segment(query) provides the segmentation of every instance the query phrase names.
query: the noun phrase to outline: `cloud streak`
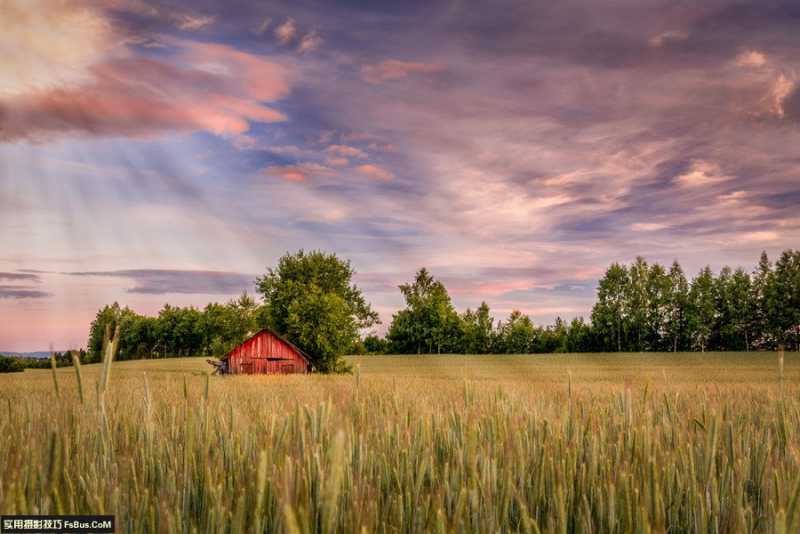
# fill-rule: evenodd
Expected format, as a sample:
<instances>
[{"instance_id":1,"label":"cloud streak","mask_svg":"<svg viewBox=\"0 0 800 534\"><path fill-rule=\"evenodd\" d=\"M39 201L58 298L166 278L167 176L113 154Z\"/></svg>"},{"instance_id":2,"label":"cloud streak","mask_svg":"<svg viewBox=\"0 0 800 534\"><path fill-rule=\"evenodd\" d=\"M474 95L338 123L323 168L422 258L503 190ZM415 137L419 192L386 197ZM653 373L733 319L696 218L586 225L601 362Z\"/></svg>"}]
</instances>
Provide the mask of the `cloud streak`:
<instances>
[{"instance_id":1,"label":"cloud streak","mask_svg":"<svg viewBox=\"0 0 800 534\"><path fill-rule=\"evenodd\" d=\"M372 65L365 65L361 71L363 79L371 84L380 84L405 79L412 75L430 74L442 71L443 69L440 65L409 61L404 61L393 59L388 59Z\"/></svg>"},{"instance_id":2,"label":"cloud streak","mask_svg":"<svg viewBox=\"0 0 800 534\"><path fill-rule=\"evenodd\" d=\"M4 285L0 285L0 299L13 299L17 300L26 299L43 299L52 296L50 293L28 287Z\"/></svg>"},{"instance_id":3,"label":"cloud streak","mask_svg":"<svg viewBox=\"0 0 800 534\"><path fill-rule=\"evenodd\" d=\"M39 275L35 273L29 272L0 272L0 281L23 281L40 282L41 280Z\"/></svg>"},{"instance_id":4,"label":"cloud streak","mask_svg":"<svg viewBox=\"0 0 800 534\"><path fill-rule=\"evenodd\" d=\"M229 272L193 270L155 269L129 269L112 271L86 271L64 273L71 276L84 277L107 277L125 279L133 281L135 286L125 289L129 293L151 295L184 294L234 295L245 291L253 291L255 276L250 274Z\"/></svg>"}]
</instances>

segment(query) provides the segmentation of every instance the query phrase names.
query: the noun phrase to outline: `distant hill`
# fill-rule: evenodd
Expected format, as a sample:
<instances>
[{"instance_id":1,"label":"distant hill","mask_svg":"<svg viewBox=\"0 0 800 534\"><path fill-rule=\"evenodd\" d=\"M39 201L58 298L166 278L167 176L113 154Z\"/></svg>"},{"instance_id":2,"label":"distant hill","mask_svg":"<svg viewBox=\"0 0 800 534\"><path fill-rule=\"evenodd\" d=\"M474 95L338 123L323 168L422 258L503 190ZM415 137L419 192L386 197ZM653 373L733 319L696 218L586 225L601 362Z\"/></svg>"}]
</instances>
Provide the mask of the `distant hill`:
<instances>
[{"instance_id":1,"label":"distant hill","mask_svg":"<svg viewBox=\"0 0 800 534\"><path fill-rule=\"evenodd\" d=\"M50 351L23 352L18 352L4 351L0 350L0 355L12 356L16 357L29 358L50 358Z\"/></svg>"}]
</instances>

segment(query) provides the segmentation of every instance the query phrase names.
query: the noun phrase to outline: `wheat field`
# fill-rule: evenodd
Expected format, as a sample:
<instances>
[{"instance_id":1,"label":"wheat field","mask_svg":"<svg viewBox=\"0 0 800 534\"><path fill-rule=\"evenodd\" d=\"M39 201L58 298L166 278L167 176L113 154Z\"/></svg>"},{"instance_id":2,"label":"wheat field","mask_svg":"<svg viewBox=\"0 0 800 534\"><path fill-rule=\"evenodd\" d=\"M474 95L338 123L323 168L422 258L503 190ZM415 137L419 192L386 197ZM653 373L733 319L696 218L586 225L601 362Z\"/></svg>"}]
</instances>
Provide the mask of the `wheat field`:
<instances>
[{"instance_id":1,"label":"wheat field","mask_svg":"<svg viewBox=\"0 0 800 534\"><path fill-rule=\"evenodd\" d=\"M82 366L79 380L74 368L0 375L0 509L3 514L71 513L116 514L119 532L556 532L561 533L800 532L800 398L800 356L787 353L782 375L774 353L509 356L369 356L349 358L356 372L342 376L208 377L209 366L200 357L114 363L105 392L98 392L101 365Z\"/></svg>"}]
</instances>

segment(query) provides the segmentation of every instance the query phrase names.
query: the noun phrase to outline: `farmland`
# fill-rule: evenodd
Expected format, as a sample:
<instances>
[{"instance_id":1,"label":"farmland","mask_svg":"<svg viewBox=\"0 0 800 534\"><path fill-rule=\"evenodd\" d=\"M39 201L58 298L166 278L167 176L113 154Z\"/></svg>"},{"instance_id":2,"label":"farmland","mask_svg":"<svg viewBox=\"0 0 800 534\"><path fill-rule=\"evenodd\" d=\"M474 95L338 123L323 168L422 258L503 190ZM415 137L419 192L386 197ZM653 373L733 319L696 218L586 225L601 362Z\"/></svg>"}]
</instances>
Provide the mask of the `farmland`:
<instances>
[{"instance_id":1,"label":"farmland","mask_svg":"<svg viewBox=\"0 0 800 534\"><path fill-rule=\"evenodd\" d=\"M115 362L103 401L94 392L100 365L82 367L83 402L72 367L57 370L58 391L48 369L0 376L0 513L115 513L122 532L274 532L433 531L494 532L795 532L800 526L800 398L800 355L787 352L782 382L775 353L654 353L517 356L365 356L348 358L356 373L342 376L206 377L209 367L201 357Z\"/></svg>"}]
</instances>

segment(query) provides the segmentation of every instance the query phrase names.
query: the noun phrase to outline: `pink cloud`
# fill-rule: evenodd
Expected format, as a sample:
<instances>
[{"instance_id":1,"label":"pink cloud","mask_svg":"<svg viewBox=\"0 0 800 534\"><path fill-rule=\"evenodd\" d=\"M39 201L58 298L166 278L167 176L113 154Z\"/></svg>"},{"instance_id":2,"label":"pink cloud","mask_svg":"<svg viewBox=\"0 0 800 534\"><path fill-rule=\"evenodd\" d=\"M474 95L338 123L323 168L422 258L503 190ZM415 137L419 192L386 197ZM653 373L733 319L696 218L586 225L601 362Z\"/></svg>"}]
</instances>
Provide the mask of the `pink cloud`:
<instances>
[{"instance_id":1,"label":"pink cloud","mask_svg":"<svg viewBox=\"0 0 800 534\"><path fill-rule=\"evenodd\" d=\"M315 30L303 36L298 46L298 52L303 53L311 52L319 48L323 41L322 37Z\"/></svg>"},{"instance_id":2,"label":"pink cloud","mask_svg":"<svg viewBox=\"0 0 800 534\"><path fill-rule=\"evenodd\" d=\"M277 27L275 31L275 35L279 42L284 45L289 43L293 39L297 32L296 24L293 19L289 18L284 23Z\"/></svg>"},{"instance_id":3,"label":"pink cloud","mask_svg":"<svg viewBox=\"0 0 800 534\"><path fill-rule=\"evenodd\" d=\"M738 55L735 60L737 65L744 68L757 68L766 65L768 61L765 54L756 50L748 50Z\"/></svg>"},{"instance_id":4,"label":"pink cloud","mask_svg":"<svg viewBox=\"0 0 800 534\"><path fill-rule=\"evenodd\" d=\"M427 74L441 71L442 67L438 65L418 62L411 62L396 60L386 60L374 65L367 65L362 68L362 78L369 83L374 84L381 84L390 81L398 80L406 78L412 74Z\"/></svg>"},{"instance_id":5,"label":"pink cloud","mask_svg":"<svg viewBox=\"0 0 800 534\"><path fill-rule=\"evenodd\" d=\"M394 174L384 168L371 164L364 164L357 167L358 172L372 179L386 181L390 181L394 179Z\"/></svg>"},{"instance_id":6,"label":"pink cloud","mask_svg":"<svg viewBox=\"0 0 800 534\"><path fill-rule=\"evenodd\" d=\"M181 30L190 31L195 31L206 27L214 23L217 18L172 6L169 7L139 0L106 0L106 7L122 11L126 11L137 15L156 19L169 21Z\"/></svg>"},{"instance_id":7,"label":"pink cloud","mask_svg":"<svg viewBox=\"0 0 800 534\"><path fill-rule=\"evenodd\" d=\"M268 167L265 171L268 175L275 176L287 181L297 182L306 181L310 176L302 168L295 166L274 166L272 167Z\"/></svg>"},{"instance_id":8,"label":"pink cloud","mask_svg":"<svg viewBox=\"0 0 800 534\"><path fill-rule=\"evenodd\" d=\"M294 165L280 165L267 167L264 171L267 175L277 177L290 182L301 182L306 181L315 176L326 176L332 174L332 170L320 164L310 163Z\"/></svg>"},{"instance_id":9,"label":"pink cloud","mask_svg":"<svg viewBox=\"0 0 800 534\"><path fill-rule=\"evenodd\" d=\"M349 164L349 160L347 158L343 157L329 157L326 161L329 165L334 166L346 166Z\"/></svg>"},{"instance_id":10,"label":"pink cloud","mask_svg":"<svg viewBox=\"0 0 800 534\"><path fill-rule=\"evenodd\" d=\"M266 106L261 102L278 100L288 92L288 74L282 66L224 45L177 42L180 50L168 61L131 57L106 59L89 68L90 81L81 85L42 90L0 99L0 140L41 139L70 132L76 132L94 136L150 136L173 131L209 131L219 135L240 134L248 130L250 122L275 122L287 119L283 114Z\"/></svg>"},{"instance_id":11,"label":"pink cloud","mask_svg":"<svg viewBox=\"0 0 800 534\"><path fill-rule=\"evenodd\" d=\"M365 152L355 147L344 145L330 145L326 150L328 153L342 157L353 158L360 158L362 159L367 157Z\"/></svg>"}]
</instances>

